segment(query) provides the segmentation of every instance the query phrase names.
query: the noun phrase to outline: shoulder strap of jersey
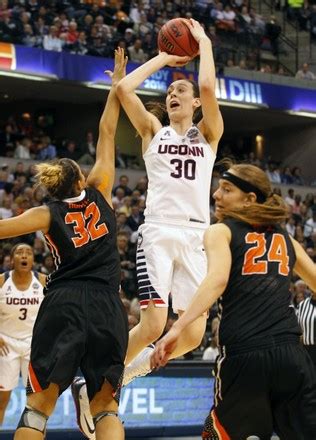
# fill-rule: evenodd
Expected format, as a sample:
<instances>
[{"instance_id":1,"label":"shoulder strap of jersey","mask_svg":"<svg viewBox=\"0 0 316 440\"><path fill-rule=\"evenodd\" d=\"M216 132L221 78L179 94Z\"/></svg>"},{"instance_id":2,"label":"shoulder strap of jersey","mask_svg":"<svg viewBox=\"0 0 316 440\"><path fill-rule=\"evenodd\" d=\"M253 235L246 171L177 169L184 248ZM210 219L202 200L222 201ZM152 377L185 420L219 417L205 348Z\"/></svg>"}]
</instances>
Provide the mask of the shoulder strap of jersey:
<instances>
[{"instance_id":1,"label":"shoulder strap of jersey","mask_svg":"<svg viewBox=\"0 0 316 440\"><path fill-rule=\"evenodd\" d=\"M10 271L6 271L4 274L4 282L6 282L10 276Z\"/></svg>"},{"instance_id":2,"label":"shoulder strap of jersey","mask_svg":"<svg viewBox=\"0 0 316 440\"><path fill-rule=\"evenodd\" d=\"M241 224L241 222L233 218L224 218L221 223L225 224L227 226L232 230L233 230L237 227L240 222Z\"/></svg>"},{"instance_id":3,"label":"shoulder strap of jersey","mask_svg":"<svg viewBox=\"0 0 316 440\"><path fill-rule=\"evenodd\" d=\"M37 278L39 281L39 273L37 271L33 271L33 273L36 279Z\"/></svg>"}]
</instances>

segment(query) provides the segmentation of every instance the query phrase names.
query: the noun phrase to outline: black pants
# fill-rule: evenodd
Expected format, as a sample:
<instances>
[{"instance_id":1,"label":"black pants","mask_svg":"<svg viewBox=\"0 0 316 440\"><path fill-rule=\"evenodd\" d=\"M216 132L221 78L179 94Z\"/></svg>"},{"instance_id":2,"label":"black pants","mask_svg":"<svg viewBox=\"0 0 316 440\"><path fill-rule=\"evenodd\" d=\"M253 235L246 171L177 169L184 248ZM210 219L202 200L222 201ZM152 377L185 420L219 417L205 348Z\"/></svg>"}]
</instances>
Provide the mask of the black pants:
<instances>
[{"instance_id":1,"label":"black pants","mask_svg":"<svg viewBox=\"0 0 316 440\"><path fill-rule=\"evenodd\" d=\"M77 282L50 289L42 303L34 326L29 371L29 380L27 393L41 391L48 387L51 382L59 385L61 394L70 385L79 367L86 380L89 400L100 390L105 378L113 387L114 393L120 386L123 373L128 340L128 327L126 313L118 294L106 291L106 287L97 283Z\"/></svg>"},{"instance_id":2,"label":"black pants","mask_svg":"<svg viewBox=\"0 0 316 440\"><path fill-rule=\"evenodd\" d=\"M306 345L304 346L311 358L314 364L315 369L316 371L316 345Z\"/></svg>"},{"instance_id":3,"label":"black pants","mask_svg":"<svg viewBox=\"0 0 316 440\"><path fill-rule=\"evenodd\" d=\"M283 440L316 440L316 374L313 364L304 347L298 344L293 343L269 348L256 350L242 354L219 356L215 371L216 377L214 394L215 398L214 405L205 422L203 438L210 440L245 440L249 435L257 436L262 440L269 440L274 431Z\"/></svg>"}]
</instances>

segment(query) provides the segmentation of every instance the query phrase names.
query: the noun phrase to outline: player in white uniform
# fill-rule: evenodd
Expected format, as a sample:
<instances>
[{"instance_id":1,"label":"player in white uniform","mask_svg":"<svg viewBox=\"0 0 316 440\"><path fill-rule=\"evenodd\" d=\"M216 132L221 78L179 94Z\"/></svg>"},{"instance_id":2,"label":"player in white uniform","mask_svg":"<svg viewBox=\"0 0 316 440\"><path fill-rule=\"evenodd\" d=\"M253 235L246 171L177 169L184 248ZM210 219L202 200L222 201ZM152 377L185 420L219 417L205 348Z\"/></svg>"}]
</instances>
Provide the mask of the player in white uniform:
<instances>
[{"instance_id":1,"label":"player in white uniform","mask_svg":"<svg viewBox=\"0 0 316 440\"><path fill-rule=\"evenodd\" d=\"M188 306L197 288L206 274L206 262L202 241L203 233L210 223L209 211L211 175L218 144L223 132L223 123L215 93L215 70L211 42L198 22L191 18L189 26L192 34L199 44L200 59L198 87L186 79L174 81L167 89L166 105L170 126L164 127L155 115L147 111L135 91L150 75L167 65L175 67L188 61L188 57L177 57L163 52L141 66L122 79L118 86L117 93L128 116L142 138L142 149L149 181L145 215L145 223L140 229L137 257L138 284L142 310L140 323L131 330L126 362L127 366L146 346L160 337L164 329L168 311L168 296L171 292L173 309L180 315ZM172 357L177 357L193 349L199 345L205 331L206 316L200 316L182 335L182 339ZM194 114L198 109L202 109L202 118L197 125L193 125Z\"/></svg>"},{"instance_id":2,"label":"player in white uniform","mask_svg":"<svg viewBox=\"0 0 316 440\"><path fill-rule=\"evenodd\" d=\"M34 260L33 248L27 244L21 243L13 247L11 254L12 270L4 273L0 275L0 424L2 424L6 408L10 398L11 392L18 384L20 373L22 374L24 384L26 386L30 353L32 332L34 323L43 297L43 287L45 284L45 275L32 271Z\"/></svg>"},{"instance_id":3,"label":"player in white uniform","mask_svg":"<svg viewBox=\"0 0 316 440\"><path fill-rule=\"evenodd\" d=\"M144 153L144 157L148 178L148 189L145 214L145 223L140 226L137 254L137 266L138 288L141 309L146 310L152 301L154 313L157 307L167 310L169 293L171 292L173 309L175 313L186 309L199 282L206 270L205 255L202 244L204 231L210 223L209 205L210 197L211 175L216 155L197 126L191 125L184 134L179 134L171 125L162 128L157 132ZM187 82L182 86L192 90L191 84ZM160 323L161 327L165 325L166 316ZM181 91L182 83L178 83ZM157 311L160 317L162 311Z\"/></svg>"},{"instance_id":4,"label":"player in white uniform","mask_svg":"<svg viewBox=\"0 0 316 440\"><path fill-rule=\"evenodd\" d=\"M171 292L173 309L176 313L181 314L186 310L199 285L206 275L206 260L203 247L203 235L210 222L209 210L211 177L218 144L223 132L223 121L215 94L215 70L211 42L198 22L191 19L189 26L192 34L199 44L200 60L198 85L186 79L177 80L169 86L166 99L166 110L170 125L165 127L155 115L147 110L135 91L151 74L168 65L174 67L187 63L189 58L161 53L136 69L120 81L117 88L117 94L130 120L142 138L142 150L148 176L148 190L146 203L145 222L139 229L137 257L137 271L141 313L140 323L130 331L124 379L122 384L127 384L133 377L146 374L150 371L150 356L153 350L146 346L158 339L163 332L167 320L168 308L168 297ZM173 359L199 346L205 331L206 315L202 315L184 330L176 350L171 354ZM82 385L82 393L78 392L77 406L88 420L85 391ZM197 125L193 124L194 113L202 109L202 118ZM92 438L86 430L87 438Z\"/></svg>"}]
</instances>

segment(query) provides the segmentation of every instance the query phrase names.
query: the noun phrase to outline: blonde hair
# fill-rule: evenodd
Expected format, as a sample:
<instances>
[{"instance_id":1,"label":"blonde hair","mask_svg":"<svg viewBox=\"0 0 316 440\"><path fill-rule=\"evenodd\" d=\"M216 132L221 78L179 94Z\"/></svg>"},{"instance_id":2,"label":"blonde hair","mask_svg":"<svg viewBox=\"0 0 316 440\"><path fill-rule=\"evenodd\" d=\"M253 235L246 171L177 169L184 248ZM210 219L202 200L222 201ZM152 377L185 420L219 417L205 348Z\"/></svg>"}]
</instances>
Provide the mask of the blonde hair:
<instances>
[{"instance_id":1,"label":"blonde hair","mask_svg":"<svg viewBox=\"0 0 316 440\"><path fill-rule=\"evenodd\" d=\"M289 216L289 209L282 197L272 193L272 188L269 180L265 172L256 166L248 164L233 164L230 160L225 160L226 164L230 164L229 171L233 171L234 174L259 189L266 199L263 203L254 203L242 209L222 209L221 215L225 218L228 217L236 219L250 224L263 225L269 225L281 223Z\"/></svg>"},{"instance_id":2,"label":"blonde hair","mask_svg":"<svg viewBox=\"0 0 316 440\"><path fill-rule=\"evenodd\" d=\"M70 159L64 158L63 159L59 159L51 163L43 163L35 165L37 173L36 176L37 183L36 187L40 185L44 186L48 190L49 195L59 200L62 200L68 197L71 197L75 195L75 185L80 179L80 170L77 164Z\"/></svg>"}]
</instances>

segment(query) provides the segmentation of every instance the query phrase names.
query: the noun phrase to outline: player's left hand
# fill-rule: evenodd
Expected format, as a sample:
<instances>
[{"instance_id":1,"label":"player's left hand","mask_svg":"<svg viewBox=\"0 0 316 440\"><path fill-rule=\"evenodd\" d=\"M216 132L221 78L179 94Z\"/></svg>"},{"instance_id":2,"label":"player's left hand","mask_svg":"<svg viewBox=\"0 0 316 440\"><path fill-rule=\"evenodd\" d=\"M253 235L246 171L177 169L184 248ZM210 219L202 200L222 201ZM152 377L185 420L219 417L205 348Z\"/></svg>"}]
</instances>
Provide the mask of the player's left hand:
<instances>
[{"instance_id":1,"label":"player's left hand","mask_svg":"<svg viewBox=\"0 0 316 440\"><path fill-rule=\"evenodd\" d=\"M105 73L111 77L113 87L114 86L116 86L119 81L126 76L126 67L128 59L125 55L124 49L120 47L118 47L115 51L115 57L114 59L115 61L113 73L111 70L107 70L103 73Z\"/></svg>"},{"instance_id":2,"label":"player's left hand","mask_svg":"<svg viewBox=\"0 0 316 440\"><path fill-rule=\"evenodd\" d=\"M166 365L172 353L176 347L178 339L180 335L180 331L173 326L166 335L155 344L155 348L150 360L152 370L153 369L158 368Z\"/></svg>"},{"instance_id":3,"label":"player's left hand","mask_svg":"<svg viewBox=\"0 0 316 440\"><path fill-rule=\"evenodd\" d=\"M191 18L186 24L189 28L192 35L198 43L199 43L202 38L207 38L205 31L202 25L197 21Z\"/></svg>"}]
</instances>

